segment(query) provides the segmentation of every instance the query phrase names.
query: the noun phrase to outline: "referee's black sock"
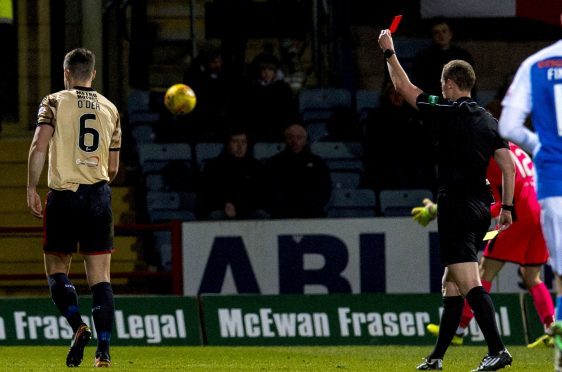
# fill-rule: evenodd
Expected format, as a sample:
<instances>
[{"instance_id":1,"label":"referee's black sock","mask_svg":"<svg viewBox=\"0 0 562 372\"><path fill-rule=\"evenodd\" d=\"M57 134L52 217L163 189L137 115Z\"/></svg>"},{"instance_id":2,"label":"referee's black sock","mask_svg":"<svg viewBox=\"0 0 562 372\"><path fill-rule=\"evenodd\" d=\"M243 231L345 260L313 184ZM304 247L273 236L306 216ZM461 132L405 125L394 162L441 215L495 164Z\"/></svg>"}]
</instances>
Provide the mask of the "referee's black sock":
<instances>
[{"instance_id":1,"label":"referee's black sock","mask_svg":"<svg viewBox=\"0 0 562 372\"><path fill-rule=\"evenodd\" d=\"M443 359L444 356L454 336L460 322L464 305L464 300L462 296L451 296L443 298L444 309L441 318L438 338L435 346L431 354L426 358L431 359Z\"/></svg>"},{"instance_id":2,"label":"referee's black sock","mask_svg":"<svg viewBox=\"0 0 562 372\"><path fill-rule=\"evenodd\" d=\"M96 353L100 352L109 353L109 347L114 319L114 299L111 284L107 282L101 282L91 287L92 297L92 312L98 339L98 344Z\"/></svg>"},{"instance_id":3,"label":"referee's black sock","mask_svg":"<svg viewBox=\"0 0 562 372\"><path fill-rule=\"evenodd\" d=\"M495 316L495 309L490 296L481 285L473 288L467 293L466 298L473 311L476 320L483 334L488 346L489 352L492 355L496 355L505 348L498 331Z\"/></svg>"},{"instance_id":4,"label":"referee's black sock","mask_svg":"<svg viewBox=\"0 0 562 372\"><path fill-rule=\"evenodd\" d=\"M79 311L77 294L75 288L65 273L56 273L48 277L48 284L50 289L52 301L57 307L61 314L66 318L75 333L83 322Z\"/></svg>"}]
</instances>

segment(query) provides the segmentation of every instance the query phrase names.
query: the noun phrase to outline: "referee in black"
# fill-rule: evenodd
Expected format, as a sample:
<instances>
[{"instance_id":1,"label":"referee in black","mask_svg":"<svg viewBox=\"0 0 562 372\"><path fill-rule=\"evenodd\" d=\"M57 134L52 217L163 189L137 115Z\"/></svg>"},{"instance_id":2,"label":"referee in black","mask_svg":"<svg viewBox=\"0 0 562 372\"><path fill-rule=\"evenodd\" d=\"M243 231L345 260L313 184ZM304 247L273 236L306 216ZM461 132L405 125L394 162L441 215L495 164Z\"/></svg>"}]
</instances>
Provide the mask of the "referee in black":
<instances>
[{"instance_id":1,"label":"referee in black","mask_svg":"<svg viewBox=\"0 0 562 372\"><path fill-rule=\"evenodd\" d=\"M508 228L512 222L514 181L515 171L507 143L500 138L496 120L469 97L476 78L471 64L461 60L450 61L443 68L441 78L442 97L427 94L411 83L396 56L390 30L382 30L378 41L386 60L391 79L397 91L412 106L432 117L438 140L438 228L442 263L445 268L442 284L443 308L439 335L434 349L416 369L421 370L441 370L443 357L453 337L460 320L465 296L470 305L487 343L489 351L475 371L494 371L511 364L512 358L501 340L495 319L495 310L491 298L481 285L478 268L477 252L488 229L491 217L489 211L493 199L486 183L486 170L491 156L495 158L503 174L502 207L498 226L502 230Z\"/></svg>"}]
</instances>

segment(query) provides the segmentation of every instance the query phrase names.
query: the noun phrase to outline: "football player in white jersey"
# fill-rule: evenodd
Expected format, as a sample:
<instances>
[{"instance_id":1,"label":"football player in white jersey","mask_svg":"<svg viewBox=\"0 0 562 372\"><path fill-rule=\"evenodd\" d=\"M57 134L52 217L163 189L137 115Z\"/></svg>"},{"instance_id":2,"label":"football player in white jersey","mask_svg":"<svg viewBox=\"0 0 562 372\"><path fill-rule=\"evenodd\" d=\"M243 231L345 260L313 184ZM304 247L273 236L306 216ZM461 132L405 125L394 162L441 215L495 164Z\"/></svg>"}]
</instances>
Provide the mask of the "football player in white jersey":
<instances>
[{"instance_id":1,"label":"football player in white jersey","mask_svg":"<svg viewBox=\"0 0 562 372\"><path fill-rule=\"evenodd\" d=\"M555 274L557 291L556 308L556 321L554 327L556 351L555 364L556 371L562 371L562 204L562 39L537 52L529 57L521 64L507 93L502 102L503 108L499 123L500 134L505 138L517 144L532 155L535 165L537 194L541 207L541 225L550 255L550 261ZM535 131L534 133L523 125L527 116L531 117ZM562 13L560 19L562 25Z\"/></svg>"}]
</instances>

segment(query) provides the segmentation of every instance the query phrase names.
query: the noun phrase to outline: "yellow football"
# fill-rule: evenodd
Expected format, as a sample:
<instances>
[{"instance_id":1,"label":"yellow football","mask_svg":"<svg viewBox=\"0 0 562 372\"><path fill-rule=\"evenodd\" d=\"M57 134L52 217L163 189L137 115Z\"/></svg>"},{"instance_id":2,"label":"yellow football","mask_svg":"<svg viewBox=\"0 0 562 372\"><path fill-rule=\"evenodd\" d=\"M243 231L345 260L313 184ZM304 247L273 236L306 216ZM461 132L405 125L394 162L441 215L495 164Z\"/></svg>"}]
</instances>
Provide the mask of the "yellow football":
<instances>
[{"instance_id":1,"label":"yellow football","mask_svg":"<svg viewBox=\"0 0 562 372\"><path fill-rule=\"evenodd\" d=\"M172 114L177 115L183 115L188 113L192 111L196 104L196 96L193 90L188 86L184 84L175 84L167 89L164 99L164 103L166 107Z\"/></svg>"}]
</instances>

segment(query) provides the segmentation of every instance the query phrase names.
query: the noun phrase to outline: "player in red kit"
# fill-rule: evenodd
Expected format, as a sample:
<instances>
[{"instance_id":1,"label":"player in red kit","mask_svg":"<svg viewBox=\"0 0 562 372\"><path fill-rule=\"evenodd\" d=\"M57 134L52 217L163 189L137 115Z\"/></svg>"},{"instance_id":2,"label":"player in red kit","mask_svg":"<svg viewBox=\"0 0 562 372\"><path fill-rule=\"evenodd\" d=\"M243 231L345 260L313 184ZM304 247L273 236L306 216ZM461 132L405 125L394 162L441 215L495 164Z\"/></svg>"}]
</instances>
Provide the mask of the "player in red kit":
<instances>
[{"instance_id":1,"label":"player in red kit","mask_svg":"<svg viewBox=\"0 0 562 372\"><path fill-rule=\"evenodd\" d=\"M489 292L494 278L506 262L512 262L520 265L520 270L525 285L533 299L536 311L544 326L546 332L554 320L554 308L551 295L540 277L541 266L548 261L548 251L544 240L540 223L540 206L538 202L534 183L533 164L529 156L515 144L509 143L516 170L514 198L517 205L517 221L507 230L500 233L486 245L480 265L480 272L483 287ZM495 200L501 200L502 174L496 162L492 160L489 165L487 175ZM462 345L465 331L473 317L471 308L465 300L462 318L452 343L458 345ZM424 226L433 218L425 219L418 213L434 215L437 208L429 201L425 201L425 212L416 207L413 211L416 220ZM528 346L533 347L543 345L552 346L552 336L546 333ZM498 216L501 206L498 202L491 206L491 216ZM428 331L434 335L438 334L439 326L435 324L428 324Z\"/></svg>"}]
</instances>

